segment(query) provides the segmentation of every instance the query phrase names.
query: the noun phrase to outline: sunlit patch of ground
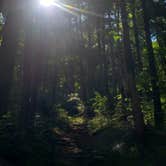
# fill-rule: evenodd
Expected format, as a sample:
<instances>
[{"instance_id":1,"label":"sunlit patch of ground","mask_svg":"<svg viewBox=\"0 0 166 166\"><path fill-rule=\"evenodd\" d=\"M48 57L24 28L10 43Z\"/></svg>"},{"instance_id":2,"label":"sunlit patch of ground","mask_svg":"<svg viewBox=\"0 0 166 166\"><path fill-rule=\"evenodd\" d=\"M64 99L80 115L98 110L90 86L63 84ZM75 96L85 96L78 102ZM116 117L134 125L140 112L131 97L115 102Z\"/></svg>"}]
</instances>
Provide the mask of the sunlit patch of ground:
<instances>
[{"instance_id":1,"label":"sunlit patch of ground","mask_svg":"<svg viewBox=\"0 0 166 166\"><path fill-rule=\"evenodd\" d=\"M83 125L85 122L85 118L83 117L69 117L69 119L71 126L76 125Z\"/></svg>"}]
</instances>

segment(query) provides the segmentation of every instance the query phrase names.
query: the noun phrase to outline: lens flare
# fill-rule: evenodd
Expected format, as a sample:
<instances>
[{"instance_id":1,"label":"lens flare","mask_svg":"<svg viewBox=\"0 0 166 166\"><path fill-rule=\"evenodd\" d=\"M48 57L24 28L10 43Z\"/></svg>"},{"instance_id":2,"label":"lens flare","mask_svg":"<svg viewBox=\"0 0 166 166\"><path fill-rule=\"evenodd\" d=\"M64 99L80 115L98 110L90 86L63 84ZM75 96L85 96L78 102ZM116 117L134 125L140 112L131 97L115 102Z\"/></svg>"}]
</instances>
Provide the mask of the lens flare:
<instances>
[{"instance_id":1,"label":"lens flare","mask_svg":"<svg viewBox=\"0 0 166 166\"><path fill-rule=\"evenodd\" d=\"M41 5L47 7L54 6L59 8L60 9L61 9L66 12L76 16L79 16L79 13L83 14L87 15L85 14L91 15L96 17L100 17L103 18L103 15L98 13L95 13L95 12L82 9L75 7L71 5L60 2L60 0L39 0L40 4Z\"/></svg>"},{"instance_id":2,"label":"lens flare","mask_svg":"<svg viewBox=\"0 0 166 166\"><path fill-rule=\"evenodd\" d=\"M54 5L55 1L56 0L40 0L40 4L43 6L49 7L50 6Z\"/></svg>"}]
</instances>

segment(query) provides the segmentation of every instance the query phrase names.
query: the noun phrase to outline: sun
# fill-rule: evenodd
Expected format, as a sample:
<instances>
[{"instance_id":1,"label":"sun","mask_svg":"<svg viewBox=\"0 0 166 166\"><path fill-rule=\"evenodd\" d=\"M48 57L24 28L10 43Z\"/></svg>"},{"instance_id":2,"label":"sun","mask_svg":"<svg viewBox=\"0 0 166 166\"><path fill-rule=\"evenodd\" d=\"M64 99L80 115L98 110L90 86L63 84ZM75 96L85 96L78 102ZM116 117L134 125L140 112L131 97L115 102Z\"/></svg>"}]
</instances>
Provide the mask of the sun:
<instances>
[{"instance_id":1,"label":"sun","mask_svg":"<svg viewBox=\"0 0 166 166\"><path fill-rule=\"evenodd\" d=\"M50 6L54 5L55 1L56 0L40 0L40 4L43 6L49 7Z\"/></svg>"}]
</instances>

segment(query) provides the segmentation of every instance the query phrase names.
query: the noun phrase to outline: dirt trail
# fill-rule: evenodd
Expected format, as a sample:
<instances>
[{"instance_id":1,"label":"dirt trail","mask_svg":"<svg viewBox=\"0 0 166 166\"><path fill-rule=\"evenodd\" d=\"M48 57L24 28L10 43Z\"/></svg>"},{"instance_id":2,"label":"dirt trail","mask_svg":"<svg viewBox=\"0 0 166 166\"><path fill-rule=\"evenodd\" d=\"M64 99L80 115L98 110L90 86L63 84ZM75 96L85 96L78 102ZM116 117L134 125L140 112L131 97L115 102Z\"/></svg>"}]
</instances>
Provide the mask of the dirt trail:
<instances>
[{"instance_id":1,"label":"dirt trail","mask_svg":"<svg viewBox=\"0 0 166 166\"><path fill-rule=\"evenodd\" d=\"M84 166L89 165L94 156L95 155L93 150L90 146L91 140L92 140L92 136L90 136L87 129L85 125L75 125L74 127L73 125L69 133L61 133L61 135L59 134L57 142L57 146L58 148L59 154L58 158L60 159L64 165L65 166L71 166L69 165L76 166Z\"/></svg>"}]
</instances>

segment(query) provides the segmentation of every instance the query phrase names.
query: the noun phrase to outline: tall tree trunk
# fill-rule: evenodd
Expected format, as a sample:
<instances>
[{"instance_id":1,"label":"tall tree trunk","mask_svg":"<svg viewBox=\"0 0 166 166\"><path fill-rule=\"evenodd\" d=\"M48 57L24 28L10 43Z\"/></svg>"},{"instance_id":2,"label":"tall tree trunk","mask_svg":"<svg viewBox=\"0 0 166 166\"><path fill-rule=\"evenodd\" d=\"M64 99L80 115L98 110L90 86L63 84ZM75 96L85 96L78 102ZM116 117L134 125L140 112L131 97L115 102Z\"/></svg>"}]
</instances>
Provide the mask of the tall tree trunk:
<instances>
[{"instance_id":1,"label":"tall tree trunk","mask_svg":"<svg viewBox=\"0 0 166 166\"><path fill-rule=\"evenodd\" d=\"M36 46L34 32L33 14L31 13L30 15L30 13L25 16L25 19L25 41L23 69L23 99L21 117L20 117L22 129L25 134L27 134L32 131L33 125L34 115L36 107L36 94L37 96L36 85L36 63L38 60L36 57Z\"/></svg>"},{"instance_id":2,"label":"tall tree trunk","mask_svg":"<svg viewBox=\"0 0 166 166\"><path fill-rule=\"evenodd\" d=\"M140 103L136 88L135 75L134 70L132 53L130 45L129 28L127 20L127 15L126 4L125 0L121 0L120 2L122 21L123 29L123 33L124 51L124 62L126 66L126 82L128 87L128 91L129 91L131 96L131 100L133 112L134 121L136 132L141 142L143 137L144 131L144 124L143 115L141 111Z\"/></svg>"},{"instance_id":3,"label":"tall tree trunk","mask_svg":"<svg viewBox=\"0 0 166 166\"><path fill-rule=\"evenodd\" d=\"M151 79L152 90L154 105L154 112L155 126L158 128L162 128L164 124L164 113L161 108L160 93L158 82L158 77L157 72L155 59L152 45L150 29L149 20L146 5L146 0L143 0L142 3L143 12L144 22L144 27L146 40L147 50L148 52L149 68Z\"/></svg>"},{"instance_id":4,"label":"tall tree trunk","mask_svg":"<svg viewBox=\"0 0 166 166\"><path fill-rule=\"evenodd\" d=\"M156 17L155 28L157 40L158 43L160 48L159 53L159 60L162 66L162 68L166 76L166 59L165 55L166 41L165 42L166 38L163 36L166 36L163 32L165 31L165 29L162 24L164 24L160 19L159 21ZM154 10L156 9L157 11L157 8L154 8Z\"/></svg>"},{"instance_id":5,"label":"tall tree trunk","mask_svg":"<svg viewBox=\"0 0 166 166\"><path fill-rule=\"evenodd\" d=\"M10 11L7 13L6 20L5 24L3 28L2 35L3 40L0 49L0 79L1 77L0 84L0 114L2 114L6 112L8 108L8 104L9 94L11 89L12 77L13 77L14 61L16 55L17 49L18 31L19 33L20 17L19 19L20 14L18 11L12 10L14 11Z\"/></svg>"},{"instance_id":6,"label":"tall tree trunk","mask_svg":"<svg viewBox=\"0 0 166 166\"><path fill-rule=\"evenodd\" d=\"M140 49L140 48L139 33L137 25L136 14L136 4L135 0L134 1L134 3L132 0L133 5L132 9L132 13L133 17L132 16L133 24L134 31L135 41L136 53L137 57L136 58L138 66L138 70L141 70L142 68L142 61Z\"/></svg>"}]
</instances>

